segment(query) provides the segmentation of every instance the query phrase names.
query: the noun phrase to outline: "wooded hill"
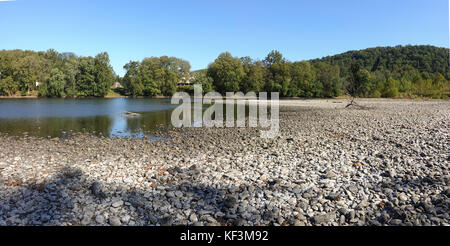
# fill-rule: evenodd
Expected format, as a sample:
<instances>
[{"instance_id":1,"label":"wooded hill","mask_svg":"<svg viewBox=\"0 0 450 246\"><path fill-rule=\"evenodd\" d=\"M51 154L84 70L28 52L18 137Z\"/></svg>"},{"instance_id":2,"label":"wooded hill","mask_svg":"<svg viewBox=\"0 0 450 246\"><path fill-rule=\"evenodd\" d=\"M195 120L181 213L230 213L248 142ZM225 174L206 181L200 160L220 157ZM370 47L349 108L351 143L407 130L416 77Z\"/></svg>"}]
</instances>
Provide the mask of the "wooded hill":
<instances>
[{"instance_id":1,"label":"wooded hill","mask_svg":"<svg viewBox=\"0 0 450 246\"><path fill-rule=\"evenodd\" d=\"M59 53L53 50L42 52L24 51L18 50L0 51L0 95L26 95L33 94L41 96L64 97L105 96L111 89L113 82L119 82L124 86L117 92L129 96L153 96L162 95L169 96L178 90L192 90L187 86L178 86L180 81L188 81L202 84L205 92L214 90L221 93L241 91L246 92L253 91L280 92L281 97L334 97L347 94L357 97L413 97L417 96L437 98L449 98L450 92L449 49L430 46L409 46L379 47L347 52L337 55L306 61L287 61L279 51L271 51L264 60L254 60L249 57L234 57L228 52L223 53L205 69L191 72L189 62L179 58L163 56L146 58L141 61L131 61L124 66L126 73L122 78L115 75L109 63L108 53L101 53L95 57L78 57L71 53Z\"/></svg>"}]
</instances>

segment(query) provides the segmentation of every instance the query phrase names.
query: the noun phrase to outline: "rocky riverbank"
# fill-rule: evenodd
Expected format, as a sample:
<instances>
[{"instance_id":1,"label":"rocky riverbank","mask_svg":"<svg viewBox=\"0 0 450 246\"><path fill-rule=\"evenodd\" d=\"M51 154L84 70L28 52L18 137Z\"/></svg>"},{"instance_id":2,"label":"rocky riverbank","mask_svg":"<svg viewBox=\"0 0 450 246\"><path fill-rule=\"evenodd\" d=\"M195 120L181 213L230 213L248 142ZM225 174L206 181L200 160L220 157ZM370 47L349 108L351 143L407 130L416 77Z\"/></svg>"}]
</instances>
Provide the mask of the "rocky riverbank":
<instances>
[{"instance_id":1,"label":"rocky riverbank","mask_svg":"<svg viewBox=\"0 0 450 246\"><path fill-rule=\"evenodd\" d=\"M351 107L344 110L345 101L316 100L294 106L280 105L280 136L275 139L260 139L258 129L177 129L160 135L168 140L98 138L86 135L75 135L67 139L53 139L0 135L0 225L295 225L450 225L450 172L450 101L364 100L359 103L369 107L364 109Z\"/></svg>"}]
</instances>

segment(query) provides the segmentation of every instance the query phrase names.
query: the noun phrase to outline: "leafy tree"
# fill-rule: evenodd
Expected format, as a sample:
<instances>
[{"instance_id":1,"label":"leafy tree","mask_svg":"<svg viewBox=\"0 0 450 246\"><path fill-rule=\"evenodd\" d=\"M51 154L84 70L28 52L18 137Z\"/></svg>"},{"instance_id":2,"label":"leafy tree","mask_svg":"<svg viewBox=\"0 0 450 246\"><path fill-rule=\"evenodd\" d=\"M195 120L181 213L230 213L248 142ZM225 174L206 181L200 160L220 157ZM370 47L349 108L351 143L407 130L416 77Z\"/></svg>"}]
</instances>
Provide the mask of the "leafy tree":
<instances>
[{"instance_id":1,"label":"leafy tree","mask_svg":"<svg viewBox=\"0 0 450 246\"><path fill-rule=\"evenodd\" d=\"M115 79L114 71L110 65L110 61L108 53L104 52L99 54L94 58L95 68L94 67L95 76L94 93L89 96L102 97L108 94L113 83Z\"/></svg>"},{"instance_id":2,"label":"leafy tree","mask_svg":"<svg viewBox=\"0 0 450 246\"><path fill-rule=\"evenodd\" d=\"M383 97L394 98L398 96L399 95L399 91L398 86L399 88L399 82L393 78L391 76L386 82L383 89L382 96Z\"/></svg>"},{"instance_id":3,"label":"leafy tree","mask_svg":"<svg viewBox=\"0 0 450 246\"><path fill-rule=\"evenodd\" d=\"M304 61L300 62L294 62L291 66L291 96L295 97L299 96L300 97L314 97L313 90L315 79L316 74L309 62Z\"/></svg>"},{"instance_id":4,"label":"leafy tree","mask_svg":"<svg viewBox=\"0 0 450 246\"><path fill-rule=\"evenodd\" d=\"M368 96L370 89L371 78L371 74L365 69L361 67L358 63L355 63L351 65L350 74L347 80L348 81L347 88L347 92L353 97L363 97Z\"/></svg>"},{"instance_id":5,"label":"leafy tree","mask_svg":"<svg viewBox=\"0 0 450 246\"><path fill-rule=\"evenodd\" d=\"M65 82L65 77L63 73L57 68L53 68L51 72L49 77L46 81L46 84L47 92L45 96L56 97L60 97L65 96L65 91L64 91L66 80Z\"/></svg>"},{"instance_id":6,"label":"leafy tree","mask_svg":"<svg viewBox=\"0 0 450 246\"><path fill-rule=\"evenodd\" d=\"M18 91L18 84L15 82L14 81L12 77L8 76L8 77L1 79L0 80L0 95L6 96L10 96L14 94Z\"/></svg>"},{"instance_id":7,"label":"leafy tree","mask_svg":"<svg viewBox=\"0 0 450 246\"><path fill-rule=\"evenodd\" d=\"M193 79L192 80L193 84L201 84L202 86L203 93L207 93L213 91L213 79L207 75L207 70L202 70L194 72L192 74Z\"/></svg>"},{"instance_id":8,"label":"leafy tree","mask_svg":"<svg viewBox=\"0 0 450 246\"><path fill-rule=\"evenodd\" d=\"M125 65L124 68L127 71L123 79L123 83L124 89L128 95L135 97L143 94L143 87L144 87L139 77L139 62L131 61Z\"/></svg>"},{"instance_id":9,"label":"leafy tree","mask_svg":"<svg viewBox=\"0 0 450 246\"><path fill-rule=\"evenodd\" d=\"M281 96L289 96L288 91L289 93L290 84L291 80L290 73L290 67L289 63L282 55L279 51L271 51L267 56L264 61L265 66L267 67L266 72L266 87L265 85L267 91L273 91L280 92Z\"/></svg>"},{"instance_id":10,"label":"leafy tree","mask_svg":"<svg viewBox=\"0 0 450 246\"><path fill-rule=\"evenodd\" d=\"M76 76L77 85L76 87L79 96L92 96L96 95L97 90L96 86L95 69L95 62L94 58L90 57L85 57L80 59L79 64L79 70Z\"/></svg>"},{"instance_id":11,"label":"leafy tree","mask_svg":"<svg viewBox=\"0 0 450 246\"><path fill-rule=\"evenodd\" d=\"M317 92L316 97L335 97L340 95L341 91L341 85L340 72L339 67L326 64L327 63L315 63L314 67L316 71L316 84L320 84L321 90Z\"/></svg>"},{"instance_id":12,"label":"leafy tree","mask_svg":"<svg viewBox=\"0 0 450 246\"><path fill-rule=\"evenodd\" d=\"M230 92L235 92L239 91L243 78L244 80L245 73L240 59L232 56L228 51L224 53L220 54L218 58L214 62L210 64L207 71L207 75L213 79L213 84L216 90L221 93Z\"/></svg>"},{"instance_id":13,"label":"leafy tree","mask_svg":"<svg viewBox=\"0 0 450 246\"><path fill-rule=\"evenodd\" d=\"M252 91L253 92L257 93L263 90L264 86L264 70L263 63L260 61L254 61L249 57L242 57L241 60L245 75L241 83L240 89L245 93Z\"/></svg>"},{"instance_id":14,"label":"leafy tree","mask_svg":"<svg viewBox=\"0 0 450 246\"><path fill-rule=\"evenodd\" d=\"M123 79L123 85L127 95L136 96L152 96L161 95L169 96L174 94L177 89L177 82L188 79L189 75L190 65L187 61L173 57L161 56L163 57L154 57L146 58L141 62L130 62L123 67L127 70L127 72Z\"/></svg>"},{"instance_id":15,"label":"leafy tree","mask_svg":"<svg viewBox=\"0 0 450 246\"><path fill-rule=\"evenodd\" d=\"M70 97L76 97L77 95L76 84L77 86L76 76L78 72L79 60L73 56L70 58L66 59L66 61L62 69L63 72L65 77L65 94Z\"/></svg>"},{"instance_id":16,"label":"leafy tree","mask_svg":"<svg viewBox=\"0 0 450 246\"><path fill-rule=\"evenodd\" d=\"M433 82L433 87L438 88L443 88L444 86L447 82L445 78L441 73L437 73L434 77Z\"/></svg>"},{"instance_id":17,"label":"leafy tree","mask_svg":"<svg viewBox=\"0 0 450 246\"><path fill-rule=\"evenodd\" d=\"M24 95L30 92L36 88L34 84L38 81L42 82L45 78L45 74L43 72L45 71L44 64L41 63L41 59L34 55L28 55L16 60L13 64L13 77L19 84L19 88Z\"/></svg>"}]
</instances>

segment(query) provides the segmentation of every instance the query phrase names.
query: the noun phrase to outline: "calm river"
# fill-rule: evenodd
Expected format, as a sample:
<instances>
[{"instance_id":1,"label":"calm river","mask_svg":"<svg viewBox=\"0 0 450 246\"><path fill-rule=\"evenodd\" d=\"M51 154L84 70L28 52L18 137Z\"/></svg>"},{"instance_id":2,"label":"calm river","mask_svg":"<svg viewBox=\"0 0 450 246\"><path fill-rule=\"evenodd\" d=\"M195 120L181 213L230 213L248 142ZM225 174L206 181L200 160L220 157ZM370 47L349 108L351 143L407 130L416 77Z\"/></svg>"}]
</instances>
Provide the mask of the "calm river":
<instances>
[{"instance_id":1,"label":"calm river","mask_svg":"<svg viewBox=\"0 0 450 246\"><path fill-rule=\"evenodd\" d=\"M171 105L169 99L140 99L115 98L111 99L0 99L0 132L18 136L27 135L47 137L63 137L71 132L87 132L98 136L121 137L138 137L151 136L151 132L161 127L166 128L171 126L171 112L178 105ZM141 115L137 117L131 117L124 115L124 112L135 112Z\"/></svg>"}]
</instances>

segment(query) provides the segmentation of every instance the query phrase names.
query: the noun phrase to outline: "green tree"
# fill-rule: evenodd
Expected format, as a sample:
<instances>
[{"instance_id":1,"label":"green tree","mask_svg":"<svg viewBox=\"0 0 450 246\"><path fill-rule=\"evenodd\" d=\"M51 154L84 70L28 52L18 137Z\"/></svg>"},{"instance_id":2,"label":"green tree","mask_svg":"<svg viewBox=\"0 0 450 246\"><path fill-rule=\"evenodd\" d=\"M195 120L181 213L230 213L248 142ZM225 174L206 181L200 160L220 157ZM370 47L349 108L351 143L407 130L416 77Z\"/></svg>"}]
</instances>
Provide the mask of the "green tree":
<instances>
[{"instance_id":1,"label":"green tree","mask_svg":"<svg viewBox=\"0 0 450 246\"><path fill-rule=\"evenodd\" d=\"M43 74L44 71L43 66L39 57L33 54L31 54L19 59L14 62L13 65L14 74L13 79L19 83L19 88L23 95L30 93L32 90L36 89L35 84L38 81L42 82L45 78L45 74Z\"/></svg>"},{"instance_id":2,"label":"green tree","mask_svg":"<svg viewBox=\"0 0 450 246\"><path fill-rule=\"evenodd\" d=\"M109 91L115 79L114 73L109 63L109 57L106 52L98 54L95 58L89 57L84 57L79 60L79 71L75 77L77 82L76 88L79 96L92 97L102 97L106 95Z\"/></svg>"},{"instance_id":3,"label":"green tree","mask_svg":"<svg viewBox=\"0 0 450 246\"><path fill-rule=\"evenodd\" d=\"M311 66L309 62L303 61L301 62L294 62L291 66L291 73L290 71L291 77L291 96L296 97L296 96L305 97L314 97L313 91L314 83L316 75Z\"/></svg>"},{"instance_id":4,"label":"green tree","mask_svg":"<svg viewBox=\"0 0 450 246\"><path fill-rule=\"evenodd\" d=\"M263 90L265 84L264 77L264 70L263 63L260 61L254 61L249 57L242 57L241 60L245 75L241 83L240 89L245 93L252 91L253 92L257 93Z\"/></svg>"},{"instance_id":5,"label":"green tree","mask_svg":"<svg viewBox=\"0 0 450 246\"><path fill-rule=\"evenodd\" d=\"M72 58L66 60L63 67L63 72L65 76L65 91L67 96L71 97L75 97L77 96L76 83L77 85L76 77L79 70L78 65L79 62L77 58L73 57L70 57Z\"/></svg>"},{"instance_id":6,"label":"green tree","mask_svg":"<svg viewBox=\"0 0 450 246\"><path fill-rule=\"evenodd\" d=\"M347 92L353 97L367 97L370 91L371 79L371 74L366 69L362 68L359 64L356 63L351 66L349 78L348 76L347 81L348 81L347 88Z\"/></svg>"},{"instance_id":7,"label":"green tree","mask_svg":"<svg viewBox=\"0 0 450 246\"><path fill-rule=\"evenodd\" d=\"M18 91L18 84L15 82L14 81L12 77L8 76L8 77L1 79L0 80L0 95L6 96L10 96L14 94Z\"/></svg>"},{"instance_id":8,"label":"green tree","mask_svg":"<svg viewBox=\"0 0 450 246\"><path fill-rule=\"evenodd\" d=\"M132 97L143 95L143 89L144 87L139 77L139 62L133 61L131 61L125 65L124 68L126 71L126 73L123 79L123 83L124 89L127 94L127 95L134 96Z\"/></svg>"},{"instance_id":9,"label":"green tree","mask_svg":"<svg viewBox=\"0 0 450 246\"><path fill-rule=\"evenodd\" d=\"M230 92L236 92L240 90L240 85L245 75L245 73L240 59L232 56L228 51L224 53L220 54L218 58L214 62L210 64L207 71L207 75L213 79L213 84L216 90L221 93Z\"/></svg>"},{"instance_id":10,"label":"green tree","mask_svg":"<svg viewBox=\"0 0 450 246\"><path fill-rule=\"evenodd\" d=\"M390 77L386 82L383 89L382 96L382 97L393 98L397 97L399 94L399 85L400 83L396 80L394 78Z\"/></svg>"},{"instance_id":11,"label":"green tree","mask_svg":"<svg viewBox=\"0 0 450 246\"><path fill-rule=\"evenodd\" d=\"M57 68L53 68L50 74L50 75L46 81L46 86L47 92L44 96L57 97L61 97L65 96L65 91L64 91L66 80L65 82L65 77L63 73Z\"/></svg>"},{"instance_id":12,"label":"green tree","mask_svg":"<svg viewBox=\"0 0 450 246\"><path fill-rule=\"evenodd\" d=\"M84 57L80 59L79 64L79 70L76 76L77 86L76 84L77 94L80 96L88 97L89 96L93 96L95 95L97 90L96 86L95 69L95 60L91 57Z\"/></svg>"},{"instance_id":13,"label":"green tree","mask_svg":"<svg viewBox=\"0 0 450 246\"><path fill-rule=\"evenodd\" d=\"M159 88L157 84L148 74L142 73L139 77L140 81L142 81L143 88L142 91L142 95L145 96L155 96L161 94L161 90Z\"/></svg>"},{"instance_id":14,"label":"green tree","mask_svg":"<svg viewBox=\"0 0 450 246\"><path fill-rule=\"evenodd\" d=\"M447 82L445 78L441 73L437 73L434 77L433 82L433 87L439 90L443 88L446 82Z\"/></svg>"},{"instance_id":15,"label":"green tree","mask_svg":"<svg viewBox=\"0 0 450 246\"><path fill-rule=\"evenodd\" d=\"M95 80L93 93L89 96L102 97L108 94L115 79L115 75L113 70L110 65L110 61L108 53L104 52L97 55L94 59L95 68L94 69Z\"/></svg>"},{"instance_id":16,"label":"green tree","mask_svg":"<svg viewBox=\"0 0 450 246\"><path fill-rule=\"evenodd\" d=\"M291 81L290 72L290 64L282 55L279 51L273 51L270 52L267 56L264 61L266 68L266 79L265 77L266 85L266 90L269 91L280 92L281 96L289 96L289 90Z\"/></svg>"},{"instance_id":17,"label":"green tree","mask_svg":"<svg viewBox=\"0 0 450 246\"><path fill-rule=\"evenodd\" d=\"M203 93L207 93L213 91L213 79L207 75L207 70L202 70L194 72L193 72L191 76L192 76L192 83L195 84L201 84L202 86Z\"/></svg>"},{"instance_id":18,"label":"green tree","mask_svg":"<svg viewBox=\"0 0 450 246\"><path fill-rule=\"evenodd\" d=\"M321 90L317 92L316 97L335 97L340 95L341 81L340 76L340 72L339 67L326 64L321 62L313 65L316 71L316 83L320 85Z\"/></svg>"}]
</instances>

